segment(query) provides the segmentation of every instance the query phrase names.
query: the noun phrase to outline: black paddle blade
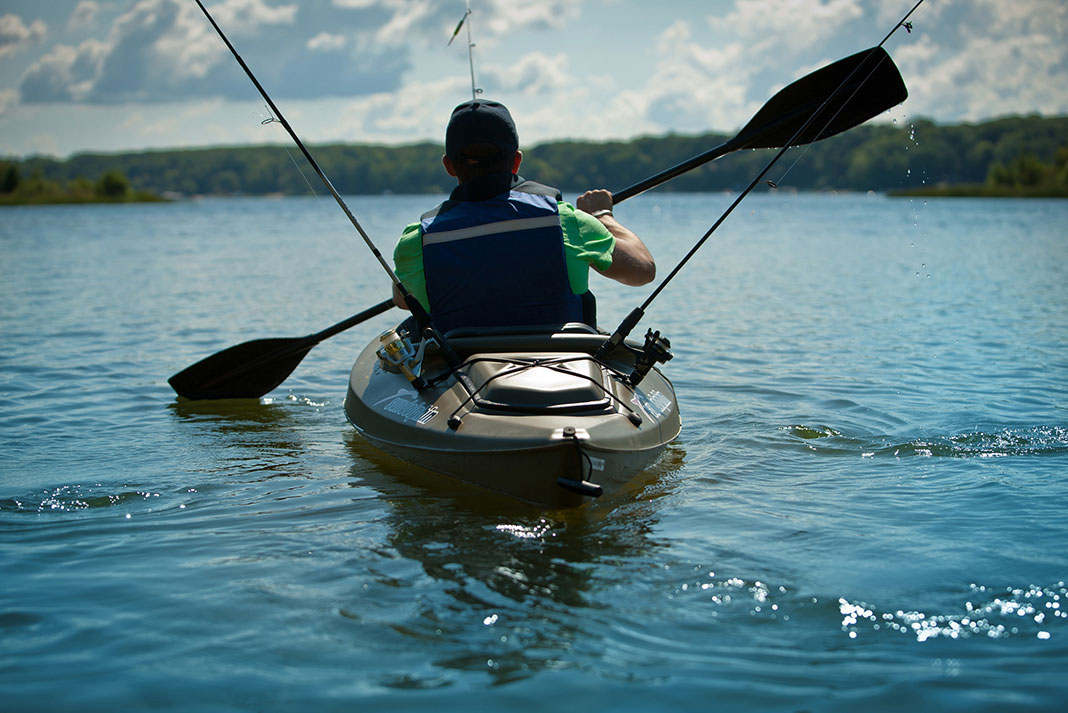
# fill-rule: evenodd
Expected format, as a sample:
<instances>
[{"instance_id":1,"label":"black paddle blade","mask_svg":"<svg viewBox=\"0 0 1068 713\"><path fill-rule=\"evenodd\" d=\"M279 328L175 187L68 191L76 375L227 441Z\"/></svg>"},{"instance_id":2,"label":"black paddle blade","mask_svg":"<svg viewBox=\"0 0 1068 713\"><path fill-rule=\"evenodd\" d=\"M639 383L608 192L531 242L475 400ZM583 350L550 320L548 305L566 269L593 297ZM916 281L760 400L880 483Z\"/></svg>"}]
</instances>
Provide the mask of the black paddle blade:
<instances>
[{"instance_id":1,"label":"black paddle blade","mask_svg":"<svg viewBox=\"0 0 1068 713\"><path fill-rule=\"evenodd\" d=\"M723 144L613 194L614 204L640 194L686 172L732 152L747 148L782 148L789 145L803 145L843 132L904 101L907 97L907 89L893 61L882 48L876 47L840 60L797 80L783 89L768 101L735 137Z\"/></svg>"},{"instance_id":2,"label":"black paddle blade","mask_svg":"<svg viewBox=\"0 0 1068 713\"><path fill-rule=\"evenodd\" d=\"M845 131L903 102L909 95L896 65L883 48L875 47L837 61L793 82L773 96L728 145L731 150L750 148L775 148L808 144Z\"/></svg>"},{"instance_id":3,"label":"black paddle blade","mask_svg":"<svg viewBox=\"0 0 1068 713\"><path fill-rule=\"evenodd\" d=\"M298 338L272 338L249 341L226 349L202 360L171 377L168 381L179 395L188 399L258 398L272 390L282 383L312 348L324 340L361 323L392 308L394 304L391 297L319 332Z\"/></svg>"},{"instance_id":4,"label":"black paddle blade","mask_svg":"<svg viewBox=\"0 0 1068 713\"><path fill-rule=\"evenodd\" d=\"M194 400L203 399L258 398L280 385L299 364L305 356L319 341L312 336L300 338L273 338L253 340L229 348L203 359L171 377L168 382L179 396Z\"/></svg>"}]
</instances>

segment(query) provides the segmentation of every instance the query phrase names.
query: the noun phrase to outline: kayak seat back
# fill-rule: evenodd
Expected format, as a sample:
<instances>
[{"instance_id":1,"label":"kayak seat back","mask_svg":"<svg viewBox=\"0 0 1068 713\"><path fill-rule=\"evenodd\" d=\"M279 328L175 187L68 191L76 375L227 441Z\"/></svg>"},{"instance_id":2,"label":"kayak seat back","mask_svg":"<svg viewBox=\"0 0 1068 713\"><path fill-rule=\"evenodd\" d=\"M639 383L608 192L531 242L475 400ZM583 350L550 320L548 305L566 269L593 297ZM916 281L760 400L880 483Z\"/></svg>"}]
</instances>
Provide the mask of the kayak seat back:
<instances>
[{"instance_id":1,"label":"kayak seat back","mask_svg":"<svg viewBox=\"0 0 1068 713\"><path fill-rule=\"evenodd\" d=\"M448 341L454 338L473 337L479 337L525 335L566 333L599 334L596 329L582 322L567 322L538 325L526 325L499 327L461 327L446 332L444 336Z\"/></svg>"},{"instance_id":2,"label":"kayak seat back","mask_svg":"<svg viewBox=\"0 0 1068 713\"><path fill-rule=\"evenodd\" d=\"M601 347L608 336L580 323L569 323L563 326L558 325L545 331L533 331L528 327L501 328L492 330L455 330L447 335L447 341L456 353L464 357L485 353L522 352L529 356L535 356L542 353L556 353L563 352L592 354Z\"/></svg>"}]
</instances>

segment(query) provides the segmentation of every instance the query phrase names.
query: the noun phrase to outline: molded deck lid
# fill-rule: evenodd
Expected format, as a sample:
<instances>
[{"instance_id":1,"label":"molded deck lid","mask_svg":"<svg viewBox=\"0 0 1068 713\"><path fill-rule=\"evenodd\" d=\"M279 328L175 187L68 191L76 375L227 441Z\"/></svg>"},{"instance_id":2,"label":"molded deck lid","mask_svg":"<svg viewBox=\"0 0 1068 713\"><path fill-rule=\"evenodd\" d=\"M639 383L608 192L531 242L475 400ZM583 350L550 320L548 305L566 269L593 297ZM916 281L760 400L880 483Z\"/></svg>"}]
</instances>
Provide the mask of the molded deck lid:
<instances>
[{"instance_id":1,"label":"molded deck lid","mask_svg":"<svg viewBox=\"0 0 1068 713\"><path fill-rule=\"evenodd\" d=\"M529 355L493 354L480 354L472 357L464 367L476 387L481 387L479 393L484 400L512 407L537 410L586 404L591 408L604 408L608 399L603 387L605 383L601 367L589 357L572 354L538 354L536 360Z\"/></svg>"}]
</instances>

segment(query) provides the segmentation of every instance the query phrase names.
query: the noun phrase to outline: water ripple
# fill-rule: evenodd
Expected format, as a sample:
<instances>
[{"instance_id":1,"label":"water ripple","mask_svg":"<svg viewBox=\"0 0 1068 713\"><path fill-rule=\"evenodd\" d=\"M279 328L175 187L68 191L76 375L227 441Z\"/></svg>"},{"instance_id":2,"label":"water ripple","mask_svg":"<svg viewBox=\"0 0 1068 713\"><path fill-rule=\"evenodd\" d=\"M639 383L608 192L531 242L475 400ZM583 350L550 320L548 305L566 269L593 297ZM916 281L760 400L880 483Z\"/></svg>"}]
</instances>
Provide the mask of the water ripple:
<instances>
[{"instance_id":1,"label":"water ripple","mask_svg":"<svg viewBox=\"0 0 1068 713\"><path fill-rule=\"evenodd\" d=\"M1054 456L1068 453L1068 428L1061 426L1042 426L1005 428L998 430L983 430L943 436L925 436L902 440L886 436L876 438L851 436L827 425L791 425L780 428L791 441L802 445L809 450L826 455L860 455L864 457L904 457L995 458L1017 456Z\"/></svg>"},{"instance_id":2,"label":"water ripple","mask_svg":"<svg viewBox=\"0 0 1068 713\"><path fill-rule=\"evenodd\" d=\"M115 506L133 502L149 501L161 495L157 492L130 490L111 491L101 484L90 486L73 484L60 486L53 489L32 493L22 497L7 498L0 500L0 510L37 513L54 512L71 512Z\"/></svg>"}]
</instances>

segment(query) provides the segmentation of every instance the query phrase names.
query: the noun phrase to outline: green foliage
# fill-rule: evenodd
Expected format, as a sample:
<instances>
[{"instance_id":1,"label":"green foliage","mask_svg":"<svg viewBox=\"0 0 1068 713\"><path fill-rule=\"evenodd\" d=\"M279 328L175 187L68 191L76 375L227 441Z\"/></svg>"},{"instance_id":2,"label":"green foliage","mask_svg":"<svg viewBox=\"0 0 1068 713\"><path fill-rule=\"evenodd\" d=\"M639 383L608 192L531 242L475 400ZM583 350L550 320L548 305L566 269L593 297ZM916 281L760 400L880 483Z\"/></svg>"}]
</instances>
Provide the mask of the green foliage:
<instances>
[{"instance_id":1,"label":"green foliage","mask_svg":"<svg viewBox=\"0 0 1068 713\"><path fill-rule=\"evenodd\" d=\"M1004 120L974 127L979 137L965 152L971 168L963 179L954 182L946 181L918 190L914 188L900 192L914 195L1044 197L1068 197L1068 129L1058 120L1037 120L1033 117L1025 119ZM980 169L985 166L985 175L979 176Z\"/></svg>"},{"instance_id":2,"label":"green foliage","mask_svg":"<svg viewBox=\"0 0 1068 713\"><path fill-rule=\"evenodd\" d=\"M130 183L126 176L119 172L114 170L110 170L103 174L97 181L94 186L96 194L101 197L108 200L119 200L127 196L131 190Z\"/></svg>"},{"instance_id":3,"label":"green foliage","mask_svg":"<svg viewBox=\"0 0 1068 713\"><path fill-rule=\"evenodd\" d=\"M864 125L810 146L791 149L767 177L782 187L801 190L926 191L949 185L982 186L986 194L1043 179L1050 171L1063 185L1068 153L1068 117L1007 117L982 123L941 126L922 119L906 125ZM64 161L41 158L3 164L0 187L13 165L19 194L28 182L41 192L49 189L43 182L50 181L62 191L80 176L102 176L112 171L128 179L128 192L121 192L117 183L102 195L108 199L130 199L148 192L165 195L321 194L324 190L316 174L298 150L284 145L141 152L115 155L81 154ZM555 141L524 148L523 176L573 192L599 186L618 191L722 143L729 136L710 133L697 136L670 135L609 142ZM442 145L424 143L396 147L336 144L311 147L312 153L337 190L344 194L446 194L455 184L441 166ZM768 150L737 152L674 179L657 190L676 191L738 191L746 187L774 153Z\"/></svg>"},{"instance_id":4,"label":"green foliage","mask_svg":"<svg viewBox=\"0 0 1068 713\"><path fill-rule=\"evenodd\" d=\"M14 190L9 195L11 202L47 202L50 197L64 193L62 187L57 181L46 178L39 169L34 171L28 178L24 178L19 181Z\"/></svg>"},{"instance_id":5,"label":"green foliage","mask_svg":"<svg viewBox=\"0 0 1068 713\"><path fill-rule=\"evenodd\" d=\"M0 205L82 203L144 201L157 201L161 199L151 192L133 189L127 177L120 171L110 169L95 181L91 181L80 175L66 182L47 177L39 166L35 168L29 178L21 178L16 164L4 161L0 166Z\"/></svg>"},{"instance_id":6,"label":"green foliage","mask_svg":"<svg viewBox=\"0 0 1068 713\"><path fill-rule=\"evenodd\" d=\"M1068 196L1068 145L1057 150L1051 164L1044 163L1032 154L1026 154L1015 158L1007 164L995 163L990 168L986 183L988 189L1012 195Z\"/></svg>"},{"instance_id":7,"label":"green foliage","mask_svg":"<svg viewBox=\"0 0 1068 713\"><path fill-rule=\"evenodd\" d=\"M9 161L2 161L0 164L0 194L9 194L15 191L19 184L20 180L20 172L17 164Z\"/></svg>"}]
</instances>

